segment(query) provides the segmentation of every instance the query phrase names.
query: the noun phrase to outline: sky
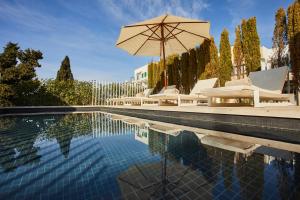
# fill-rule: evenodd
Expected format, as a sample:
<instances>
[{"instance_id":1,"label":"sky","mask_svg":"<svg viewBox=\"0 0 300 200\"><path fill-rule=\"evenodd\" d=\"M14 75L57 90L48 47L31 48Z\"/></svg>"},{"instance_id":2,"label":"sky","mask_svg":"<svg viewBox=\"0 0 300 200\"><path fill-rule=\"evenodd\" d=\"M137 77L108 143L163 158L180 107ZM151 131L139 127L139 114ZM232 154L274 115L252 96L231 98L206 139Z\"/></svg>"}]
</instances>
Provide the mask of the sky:
<instances>
[{"instance_id":1,"label":"sky","mask_svg":"<svg viewBox=\"0 0 300 200\"><path fill-rule=\"evenodd\" d=\"M210 33L215 39L217 47L219 46L220 34L224 28L229 29L231 45L234 41L234 28L245 18L256 16L257 20L257 27L260 38L261 44L269 48L272 47L272 37L274 26L274 16L277 9L281 7L286 9L294 0L0 0L0 45L2 49L9 41L18 43L22 49L30 48L42 51L44 57L40 62L42 67L37 69L38 77L42 79L55 78L63 58L68 55L71 61L71 67L75 79L84 80L95 80L118 81L129 80L133 75L134 69L159 58L155 57L146 57L132 56L120 49L116 48L115 44L122 26L158 16L166 13L186 17L206 20L211 23Z\"/></svg>"}]
</instances>

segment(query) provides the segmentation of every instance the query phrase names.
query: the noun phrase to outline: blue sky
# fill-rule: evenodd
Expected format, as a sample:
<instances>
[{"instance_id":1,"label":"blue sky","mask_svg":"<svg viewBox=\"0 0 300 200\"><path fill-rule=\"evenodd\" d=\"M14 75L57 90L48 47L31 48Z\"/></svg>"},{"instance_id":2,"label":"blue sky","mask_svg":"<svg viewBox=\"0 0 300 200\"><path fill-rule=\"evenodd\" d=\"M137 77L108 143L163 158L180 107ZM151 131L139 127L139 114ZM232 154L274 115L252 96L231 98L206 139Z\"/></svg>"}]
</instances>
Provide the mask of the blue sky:
<instances>
[{"instance_id":1,"label":"blue sky","mask_svg":"<svg viewBox=\"0 0 300 200\"><path fill-rule=\"evenodd\" d=\"M132 75L135 68L158 58L154 57L143 57L131 56L114 46L121 26L157 16L166 13L187 17L207 20L211 22L211 34L215 39L218 47L221 32L225 27L230 31L230 43L234 43L234 27L240 23L241 19L256 16L258 24L258 30L262 45L271 47L275 11L280 7L286 8L294 0L87 0L0 0L0 46L3 47L8 41L17 42L23 48L39 49L43 52L44 58L41 62L42 67L37 70L39 78L54 78L62 60L66 54L70 57L73 74L76 79L85 80L128 80Z\"/></svg>"}]
</instances>

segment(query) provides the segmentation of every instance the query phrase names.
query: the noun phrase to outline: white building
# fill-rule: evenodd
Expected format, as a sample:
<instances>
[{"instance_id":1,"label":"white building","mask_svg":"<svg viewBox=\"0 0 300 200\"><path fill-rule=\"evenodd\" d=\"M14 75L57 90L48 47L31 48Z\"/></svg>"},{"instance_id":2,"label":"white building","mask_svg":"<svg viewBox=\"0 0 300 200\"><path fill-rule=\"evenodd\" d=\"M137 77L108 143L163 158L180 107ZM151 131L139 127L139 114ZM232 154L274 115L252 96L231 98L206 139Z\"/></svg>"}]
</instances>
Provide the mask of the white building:
<instances>
[{"instance_id":1,"label":"white building","mask_svg":"<svg viewBox=\"0 0 300 200\"><path fill-rule=\"evenodd\" d=\"M145 65L134 70L134 82L139 83L143 83L145 87L146 85L147 87L148 81L148 64Z\"/></svg>"},{"instance_id":2,"label":"white building","mask_svg":"<svg viewBox=\"0 0 300 200\"><path fill-rule=\"evenodd\" d=\"M271 60L274 53L273 49L270 49L264 46L262 46L260 47L261 59L260 58L261 66L261 71L267 70L271 69ZM235 79L237 78L237 70L235 66L233 70L233 74L232 78ZM231 46L231 51L232 63L234 63L233 50L233 46ZM245 72L246 74L245 66L243 66L241 70L241 73Z\"/></svg>"},{"instance_id":3,"label":"white building","mask_svg":"<svg viewBox=\"0 0 300 200\"><path fill-rule=\"evenodd\" d=\"M260 49L261 55L261 69L262 71L271 69L271 60L274 53L273 49L270 49L264 46L263 45Z\"/></svg>"}]
</instances>

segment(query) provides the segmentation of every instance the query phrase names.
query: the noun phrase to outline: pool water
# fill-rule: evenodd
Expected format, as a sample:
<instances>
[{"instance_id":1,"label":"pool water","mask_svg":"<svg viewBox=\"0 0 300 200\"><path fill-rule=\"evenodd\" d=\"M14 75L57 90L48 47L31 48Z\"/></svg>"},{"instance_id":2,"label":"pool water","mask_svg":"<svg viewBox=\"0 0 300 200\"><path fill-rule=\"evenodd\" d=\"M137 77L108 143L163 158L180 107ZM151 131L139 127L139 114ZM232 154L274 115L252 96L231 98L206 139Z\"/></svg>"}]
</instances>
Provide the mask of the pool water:
<instances>
[{"instance_id":1,"label":"pool water","mask_svg":"<svg viewBox=\"0 0 300 200\"><path fill-rule=\"evenodd\" d=\"M261 146L245 152L224 147L216 147L210 143L201 143L201 138L192 132L182 131L168 134L152 130L148 124L129 123L123 120L115 119L110 114L96 113L45 115L8 117L0 117L0 199L93 199L256 199L300 199L300 154Z\"/></svg>"}]
</instances>

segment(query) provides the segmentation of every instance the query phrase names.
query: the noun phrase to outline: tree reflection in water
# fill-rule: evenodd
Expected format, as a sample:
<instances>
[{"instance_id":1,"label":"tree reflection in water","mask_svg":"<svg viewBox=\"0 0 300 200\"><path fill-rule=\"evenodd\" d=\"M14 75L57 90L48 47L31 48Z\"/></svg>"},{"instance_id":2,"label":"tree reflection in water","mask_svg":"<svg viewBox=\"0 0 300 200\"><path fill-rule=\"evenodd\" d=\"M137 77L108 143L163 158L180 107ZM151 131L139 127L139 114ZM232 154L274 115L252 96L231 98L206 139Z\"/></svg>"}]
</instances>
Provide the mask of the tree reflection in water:
<instances>
[{"instance_id":1,"label":"tree reflection in water","mask_svg":"<svg viewBox=\"0 0 300 200\"><path fill-rule=\"evenodd\" d=\"M90 114L78 114L74 115L63 115L39 116L34 116L19 118L21 117L7 117L0 122L0 166L5 172L12 171L21 166L29 164L39 164L41 156L38 153L39 147L34 144L38 138L42 138L48 140L56 139L57 143L59 144L62 155L67 159L70 149L71 141L73 137L77 137L88 134L92 132L91 118Z\"/></svg>"},{"instance_id":2,"label":"tree reflection in water","mask_svg":"<svg viewBox=\"0 0 300 200\"><path fill-rule=\"evenodd\" d=\"M89 114L77 114L75 115L65 115L61 116L61 118L54 123L49 126L46 132L47 136L47 138L52 139L56 139L56 140L60 147L61 152L64 156L67 159L70 151L71 141L73 137L78 137L83 135L87 135L92 133L92 124L91 115Z\"/></svg>"},{"instance_id":3,"label":"tree reflection in water","mask_svg":"<svg viewBox=\"0 0 300 200\"><path fill-rule=\"evenodd\" d=\"M39 134L42 127L40 120L32 120L28 118L18 118L10 117L5 120L1 121L0 140L0 165L6 172L15 170L17 168L29 164L35 164L39 163L40 159L40 155L38 153L39 147L33 146ZM30 131L30 134L23 133L29 131Z\"/></svg>"}]
</instances>

